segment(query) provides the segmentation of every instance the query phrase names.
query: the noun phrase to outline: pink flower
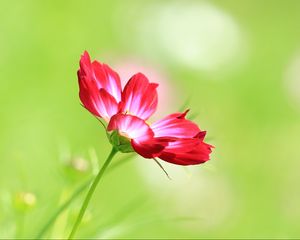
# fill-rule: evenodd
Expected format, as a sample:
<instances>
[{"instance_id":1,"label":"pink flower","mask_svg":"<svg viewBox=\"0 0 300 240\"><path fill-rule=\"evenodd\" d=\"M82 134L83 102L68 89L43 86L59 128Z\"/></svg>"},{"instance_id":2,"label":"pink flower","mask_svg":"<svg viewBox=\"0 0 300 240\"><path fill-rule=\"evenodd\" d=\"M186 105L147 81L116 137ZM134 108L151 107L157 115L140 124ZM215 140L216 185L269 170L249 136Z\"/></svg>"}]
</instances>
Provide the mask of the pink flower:
<instances>
[{"instance_id":1,"label":"pink flower","mask_svg":"<svg viewBox=\"0 0 300 240\"><path fill-rule=\"evenodd\" d=\"M91 62L88 52L84 52L80 60L80 69L78 70L79 90L79 96L84 107L99 119L103 119L107 125L107 131L110 133L109 138L110 142L121 152L129 152L134 151L146 158L158 158L171 163L182 165L189 165L198 164L208 161L212 146L203 141L206 133L205 131L201 131L197 124L185 118L188 110L183 113L173 113L150 125L147 120L153 115L156 110L158 101L157 90L158 84L154 83L150 83L146 76L141 73L133 75L122 90L119 75L108 66L97 61Z\"/></svg>"}]
</instances>

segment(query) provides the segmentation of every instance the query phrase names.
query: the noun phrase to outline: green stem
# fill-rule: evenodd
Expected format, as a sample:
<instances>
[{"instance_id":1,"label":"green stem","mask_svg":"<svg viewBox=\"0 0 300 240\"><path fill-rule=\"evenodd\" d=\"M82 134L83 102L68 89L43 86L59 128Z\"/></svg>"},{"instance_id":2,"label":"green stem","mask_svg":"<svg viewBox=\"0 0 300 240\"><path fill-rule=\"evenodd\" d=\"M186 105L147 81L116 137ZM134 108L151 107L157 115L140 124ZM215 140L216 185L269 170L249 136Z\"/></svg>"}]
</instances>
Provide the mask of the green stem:
<instances>
[{"instance_id":1,"label":"green stem","mask_svg":"<svg viewBox=\"0 0 300 240\"><path fill-rule=\"evenodd\" d=\"M92 184L81 207L79 214L76 220L68 239L72 239L74 236L80 224L86 210L93 194L96 188L104 173L114 156L117 152L117 150L113 147L107 159L102 167L99 172Z\"/></svg>"}]
</instances>

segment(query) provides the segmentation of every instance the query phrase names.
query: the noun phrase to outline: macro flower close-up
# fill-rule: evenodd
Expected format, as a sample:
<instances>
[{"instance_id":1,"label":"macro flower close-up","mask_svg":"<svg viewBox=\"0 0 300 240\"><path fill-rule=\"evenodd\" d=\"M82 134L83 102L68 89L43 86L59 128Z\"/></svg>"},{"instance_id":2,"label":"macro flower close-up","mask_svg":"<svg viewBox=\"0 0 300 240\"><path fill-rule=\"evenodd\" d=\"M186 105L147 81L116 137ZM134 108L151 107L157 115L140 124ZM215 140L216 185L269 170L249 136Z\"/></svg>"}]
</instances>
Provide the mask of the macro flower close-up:
<instances>
[{"instance_id":1,"label":"macro flower close-up","mask_svg":"<svg viewBox=\"0 0 300 240\"><path fill-rule=\"evenodd\" d=\"M169 176L163 167L155 158L159 158L169 163L181 165L193 165L203 163L209 160L209 155L213 146L204 142L206 132L200 130L197 124L185 118L189 110L182 113L173 113L149 125L148 119L155 113L158 104L157 83L151 83L143 73L137 73L133 75L122 89L119 75L106 64L96 61L98 60L91 61L89 54L86 50L81 57L80 62L80 68L77 73L79 85L79 94L82 105L100 121L106 132L108 139L112 145L112 149L107 159L94 180L91 185L69 236L70 239L74 238L97 186L113 158L117 152L127 153L134 152L146 158L154 159L169 178Z\"/></svg>"},{"instance_id":2,"label":"macro flower close-up","mask_svg":"<svg viewBox=\"0 0 300 240\"><path fill-rule=\"evenodd\" d=\"M182 113L173 113L156 122L149 124L148 119L153 115L156 110L158 99L157 90L158 84L149 82L146 76L141 73L137 73L130 78L123 90L122 89L119 75L107 65L101 63L96 60L92 62L88 53L85 51L80 60L80 68L78 71L78 78L80 90L79 94L83 106L96 117L103 120L104 125L109 133L109 139L114 146L121 152L127 152L134 151L146 158L158 158L171 163L182 165L190 165L203 163L209 160L209 156L212 146L204 142L206 132L200 130L196 123L185 118L189 110Z\"/></svg>"},{"instance_id":3,"label":"macro flower close-up","mask_svg":"<svg viewBox=\"0 0 300 240\"><path fill-rule=\"evenodd\" d=\"M121 0L109 1L88 0L82 1L24 0L20 1L2 1L0 6L0 104L0 239L300 239L300 233L300 154L298 150L300 131L300 30L300 0L273 1L247 0L180 0L157 1Z\"/></svg>"}]
</instances>

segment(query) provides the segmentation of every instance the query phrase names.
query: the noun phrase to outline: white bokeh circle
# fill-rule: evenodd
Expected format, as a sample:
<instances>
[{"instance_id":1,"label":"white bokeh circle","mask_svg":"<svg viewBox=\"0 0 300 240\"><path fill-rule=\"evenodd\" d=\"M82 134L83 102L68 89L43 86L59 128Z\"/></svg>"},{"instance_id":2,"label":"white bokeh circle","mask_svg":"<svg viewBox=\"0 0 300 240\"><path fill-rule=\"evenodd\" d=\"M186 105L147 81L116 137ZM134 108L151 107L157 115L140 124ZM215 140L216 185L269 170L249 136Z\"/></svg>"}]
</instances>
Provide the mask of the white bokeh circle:
<instances>
[{"instance_id":1,"label":"white bokeh circle","mask_svg":"<svg viewBox=\"0 0 300 240\"><path fill-rule=\"evenodd\" d=\"M144 5L136 10L140 13L134 13L135 19L129 17L121 24L126 24L130 26L134 25L132 32L129 36L126 28L123 38L133 49L144 54L148 57L153 58L157 61L164 61L198 70L209 71L214 71L234 67L240 64L245 56L246 43L244 34L236 20L226 12L210 3L204 2L165 1L164 3Z\"/></svg>"}]
</instances>

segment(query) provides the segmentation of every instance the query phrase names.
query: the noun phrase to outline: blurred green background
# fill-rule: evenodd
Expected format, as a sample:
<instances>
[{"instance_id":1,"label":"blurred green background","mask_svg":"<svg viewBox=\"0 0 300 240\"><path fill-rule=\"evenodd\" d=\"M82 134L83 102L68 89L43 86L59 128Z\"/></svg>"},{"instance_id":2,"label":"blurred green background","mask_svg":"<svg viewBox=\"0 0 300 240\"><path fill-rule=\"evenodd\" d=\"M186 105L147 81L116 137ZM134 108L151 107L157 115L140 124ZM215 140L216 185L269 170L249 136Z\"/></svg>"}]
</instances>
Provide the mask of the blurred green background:
<instances>
[{"instance_id":1,"label":"blurred green background","mask_svg":"<svg viewBox=\"0 0 300 240\"><path fill-rule=\"evenodd\" d=\"M197 114L194 120L204 129L208 131L208 142L216 146L211 160L204 165L184 167L162 163L171 176L171 182L151 160L136 157L129 159L119 154L114 161L123 163L109 172L98 187L78 232L77 237L127 238L158 237L225 237L229 238L256 237L300 237L300 155L299 151L300 113L300 0L261 1L257 0L173 1L72 1L2 0L0 6L0 74L1 78L0 97L1 106L0 129L0 238L34 237L57 208L84 182L96 171L109 153L110 147L102 127L79 103L76 73L80 54L87 49L92 57L107 63L120 73L122 80L126 82L130 74L142 71L153 81L161 84L159 111L155 118L177 111L188 98L192 114ZM44 237L67 237L83 199L83 193L60 216Z\"/></svg>"}]
</instances>

